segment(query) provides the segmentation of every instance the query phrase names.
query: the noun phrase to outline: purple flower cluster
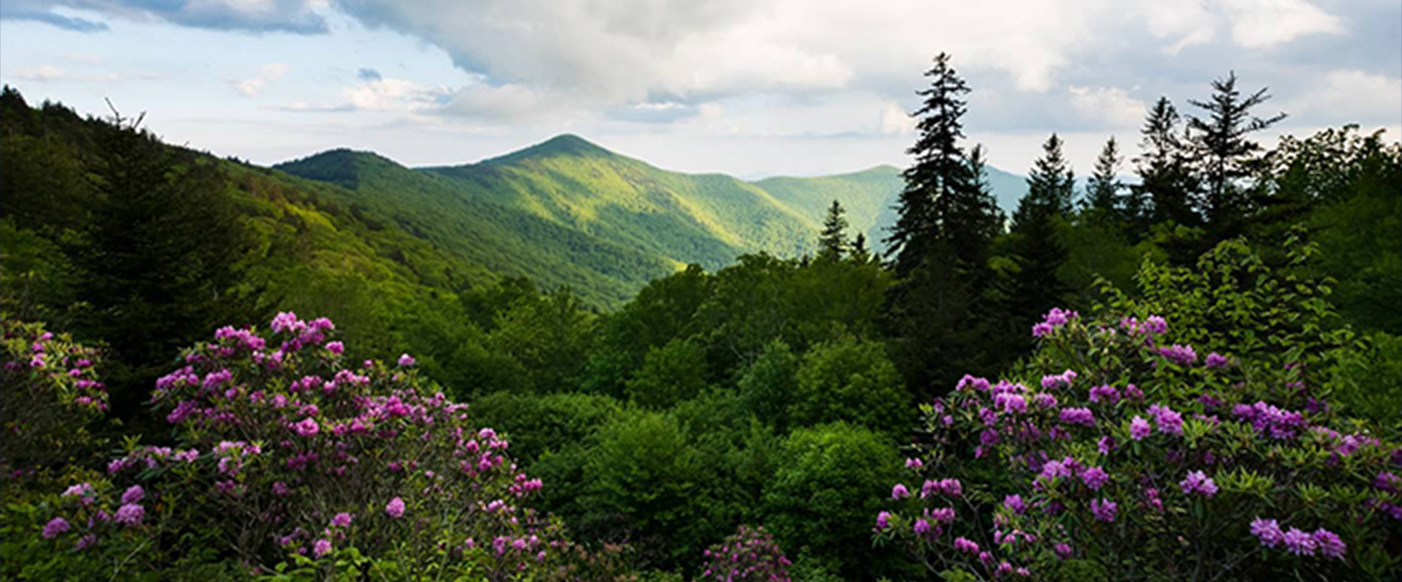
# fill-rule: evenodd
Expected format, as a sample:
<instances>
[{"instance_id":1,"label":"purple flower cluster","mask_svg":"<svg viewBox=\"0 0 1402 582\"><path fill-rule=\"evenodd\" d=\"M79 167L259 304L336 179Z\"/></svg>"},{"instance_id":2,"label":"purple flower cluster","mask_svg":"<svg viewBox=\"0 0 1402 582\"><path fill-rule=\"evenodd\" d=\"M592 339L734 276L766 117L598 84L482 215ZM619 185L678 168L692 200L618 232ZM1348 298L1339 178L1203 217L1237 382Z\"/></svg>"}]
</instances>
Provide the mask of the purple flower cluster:
<instances>
[{"instance_id":1,"label":"purple flower cluster","mask_svg":"<svg viewBox=\"0 0 1402 582\"><path fill-rule=\"evenodd\" d=\"M1120 326L1132 335L1142 335L1150 338L1167 333L1167 323L1164 318L1156 315L1151 315L1142 322L1133 317L1127 317L1121 320Z\"/></svg>"},{"instance_id":2,"label":"purple flower cluster","mask_svg":"<svg viewBox=\"0 0 1402 582\"><path fill-rule=\"evenodd\" d=\"M1156 352L1167 359L1183 366L1187 366L1191 365L1197 361L1197 356L1192 347L1178 344L1174 344L1170 346L1158 348Z\"/></svg>"},{"instance_id":3,"label":"purple flower cluster","mask_svg":"<svg viewBox=\"0 0 1402 582\"><path fill-rule=\"evenodd\" d=\"M564 544L559 526L518 501L540 490L543 482L520 473L506 453L509 443L490 429L470 428L464 406L422 386L416 373L402 369L416 363L403 359L399 369L371 361L367 366L343 367L340 342L321 343L334 327L327 319L304 322L289 313L280 313L271 326L278 335L266 340L251 329L220 328L214 340L187 352L182 367L159 379L153 399L191 448L136 447L107 466L115 490L79 482L63 493L67 512L44 530L52 537L78 537L80 549L93 548L101 539L118 543L159 530L188 511L167 512L165 503L178 499L201 504L197 513L217 521L255 515L279 528L272 537L225 539L240 555L277 557L284 552L322 558L352 546L368 556L385 549L385 544L425 528L465 528L479 539L501 538L513 551L491 556L459 551L477 542L468 541L449 553L457 558L492 561L488 569L519 571L545 561L545 545ZM382 519L356 520L347 500L357 498L384 498ZM151 479L134 486L131 481L141 467L170 469L179 479ZM445 511L443 507L483 506L489 498L497 505L492 512ZM121 535L109 535L113 527L133 530ZM463 566L480 572L486 563ZM363 534L350 535L352 521ZM201 464L200 449L210 451Z\"/></svg>"},{"instance_id":4,"label":"purple flower cluster","mask_svg":"<svg viewBox=\"0 0 1402 582\"><path fill-rule=\"evenodd\" d=\"M1243 421L1250 422L1255 430L1262 435L1275 439L1286 439L1293 438L1306 428L1306 422L1302 414L1280 408L1262 401L1258 401L1253 405L1239 404L1233 407L1233 415Z\"/></svg>"},{"instance_id":5,"label":"purple flower cluster","mask_svg":"<svg viewBox=\"0 0 1402 582\"><path fill-rule=\"evenodd\" d=\"M1118 506L1116 502L1104 499L1093 499L1090 504L1091 510L1093 515L1097 520L1109 523L1114 522L1117 516Z\"/></svg>"},{"instance_id":6,"label":"purple flower cluster","mask_svg":"<svg viewBox=\"0 0 1402 582\"><path fill-rule=\"evenodd\" d=\"M722 542L703 551L704 564L699 581L736 582L790 582L788 567L792 565L772 537L761 528L751 528L741 525L736 534L728 537ZM931 530L931 526L926 520L918 520L913 527L915 535L924 535Z\"/></svg>"},{"instance_id":7,"label":"purple flower cluster","mask_svg":"<svg viewBox=\"0 0 1402 582\"><path fill-rule=\"evenodd\" d=\"M1229 360L1224 356L1215 352L1210 352L1205 359L1205 367L1212 369L1217 369L1226 368L1229 364Z\"/></svg>"},{"instance_id":8,"label":"purple flower cluster","mask_svg":"<svg viewBox=\"0 0 1402 582\"><path fill-rule=\"evenodd\" d=\"M926 480L922 486L920 498L926 498L932 495L939 494L952 498L956 498L963 494L962 484L958 479L948 478L936 480Z\"/></svg>"},{"instance_id":9,"label":"purple flower cluster","mask_svg":"<svg viewBox=\"0 0 1402 582\"><path fill-rule=\"evenodd\" d=\"M1250 532L1259 540L1261 545L1270 548L1283 547L1287 551L1298 556L1313 556L1317 554L1330 559L1342 559L1348 547L1336 533L1320 528L1311 533L1293 527L1286 531L1282 530L1277 520L1268 520L1257 517L1250 523Z\"/></svg>"},{"instance_id":10,"label":"purple flower cluster","mask_svg":"<svg viewBox=\"0 0 1402 582\"><path fill-rule=\"evenodd\" d=\"M1093 412L1087 408L1069 407L1064 409L1060 412L1059 419L1063 424L1076 424L1091 427L1095 425L1095 420Z\"/></svg>"},{"instance_id":11,"label":"purple flower cluster","mask_svg":"<svg viewBox=\"0 0 1402 582\"><path fill-rule=\"evenodd\" d=\"M1181 491L1185 494L1197 494L1209 498L1213 497L1218 491L1218 487L1213 480L1202 471L1198 470L1189 473L1186 478L1179 483Z\"/></svg>"},{"instance_id":12,"label":"purple flower cluster","mask_svg":"<svg viewBox=\"0 0 1402 582\"><path fill-rule=\"evenodd\" d=\"M1071 386L1073 381L1079 376L1076 372L1068 369L1059 374L1042 376L1041 385L1044 389L1049 390Z\"/></svg>"},{"instance_id":13,"label":"purple flower cluster","mask_svg":"<svg viewBox=\"0 0 1402 582\"><path fill-rule=\"evenodd\" d=\"M1059 308L1052 308L1044 317L1043 321L1037 324L1032 327L1032 335L1039 338L1048 336L1058 328L1065 325L1071 321L1079 318L1079 314L1074 311L1062 310Z\"/></svg>"},{"instance_id":14,"label":"purple flower cluster","mask_svg":"<svg viewBox=\"0 0 1402 582\"><path fill-rule=\"evenodd\" d=\"M1103 402L1110 405L1117 403L1120 399L1120 395L1118 390L1112 386L1106 385L1100 385L1090 389L1089 394L1089 401L1093 403L1099 403Z\"/></svg>"},{"instance_id":15,"label":"purple flower cluster","mask_svg":"<svg viewBox=\"0 0 1402 582\"><path fill-rule=\"evenodd\" d=\"M1149 407L1147 411L1154 419L1158 429L1161 433L1179 436L1183 435L1183 420L1181 414L1164 405L1154 404Z\"/></svg>"}]
</instances>

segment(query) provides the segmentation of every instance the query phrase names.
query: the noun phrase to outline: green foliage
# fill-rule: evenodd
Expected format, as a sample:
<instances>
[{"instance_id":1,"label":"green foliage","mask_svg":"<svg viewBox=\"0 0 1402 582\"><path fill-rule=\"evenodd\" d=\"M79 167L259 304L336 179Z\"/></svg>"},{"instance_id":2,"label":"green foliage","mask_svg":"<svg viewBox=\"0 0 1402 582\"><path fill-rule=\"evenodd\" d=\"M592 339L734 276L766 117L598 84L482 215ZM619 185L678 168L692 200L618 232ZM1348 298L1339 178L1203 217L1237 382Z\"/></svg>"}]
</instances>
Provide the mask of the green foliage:
<instances>
[{"instance_id":1,"label":"green foliage","mask_svg":"<svg viewBox=\"0 0 1402 582\"><path fill-rule=\"evenodd\" d=\"M795 376L797 389L793 394L788 416L794 426L809 426L841 421L866 427L874 431L899 430L908 425L911 397L894 365L886 358L883 343L857 339L849 335L818 344L805 354Z\"/></svg>"},{"instance_id":2,"label":"green foliage","mask_svg":"<svg viewBox=\"0 0 1402 582\"><path fill-rule=\"evenodd\" d=\"M767 344L758 358L747 368L737 382L738 393L744 408L752 413L761 421L771 426L781 433L785 433L792 426L788 411L800 394L797 377L800 361L788 345L779 339Z\"/></svg>"},{"instance_id":3,"label":"green foliage","mask_svg":"<svg viewBox=\"0 0 1402 582\"><path fill-rule=\"evenodd\" d=\"M734 486L719 476L719 458L707 454L690 441L676 417L668 413L631 410L600 429L596 436L597 444L589 450L584 473L586 513L575 522L581 532L610 541L627 540L636 546L643 564L666 567L674 570L695 567L691 562L711 541L722 538L744 514L744 509L725 490Z\"/></svg>"},{"instance_id":4,"label":"green foliage","mask_svg":"<svg viewBox=\"0 0 1402 582\"><path fill-rule=\"evenodd\" d=\"M689 339L671 341L660 347L649 350L642 366L627 383L626 392L631 402L650 408L669 408L681 401L690 399L700 394L705 389L706 367L705 353L701 345Z\"/></svg>"},{"instance_id":5,"label":"green foliage","mask_svg":"<svg viewBox=\"0 0 1402 582\"><path fill-rule=\"evenodd\" d=\"M812 560L815 568L835 573L847 580L873 580L881 574L895 571L884 551L872 548L870 540L870 517L881 506L880 497L897 475L899 460L895 447L882 435L861 427L838 423L795 430L783 444L780 460L772 479L765 487L762 509L765 521L782 546L799 557L797 561Z\"/></svg>"}]
</instances>

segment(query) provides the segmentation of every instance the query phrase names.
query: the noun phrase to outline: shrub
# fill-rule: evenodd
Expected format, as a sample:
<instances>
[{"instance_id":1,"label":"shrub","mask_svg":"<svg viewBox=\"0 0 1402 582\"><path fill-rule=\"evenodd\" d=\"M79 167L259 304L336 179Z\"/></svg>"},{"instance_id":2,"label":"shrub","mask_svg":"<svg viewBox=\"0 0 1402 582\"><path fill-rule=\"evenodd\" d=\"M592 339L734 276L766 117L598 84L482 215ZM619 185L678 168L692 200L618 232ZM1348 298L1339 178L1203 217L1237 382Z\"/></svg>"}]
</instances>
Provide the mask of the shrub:
<instances>
[{"instance_id":1,"label":"shrub","mask_svg":"<svg viewBox=\"0 0 1402 582\"><path fill-rule=\"evenodd\" d=\"M0 365L0 426L5 431L0 440L0 478L8 482L76 462L77 456L92 454L95 444L87 426L101 416L108 408L106 387L98 380L95 369L101 360L97 350L73 342L67 334L57 335L44 329L42 324L21 322L5 319L2 324L3 361Z\"/></svg>"},{"instance_id":2,"label":"shrub","mask_svg":"<svg viewBox=\"0 0 1402 582\"><path fill-rule=\"evenodd\" d=\"M722 543L711 546L702 554L705 558L699 581L734 582L789 582L788 568L792 564L769 534L762 528L751 528L741 525L736 533L726 538Z\"/></svg>"},{"instance_id":3,"label":"shrub","mask_svg":"<svg viewBox=\"0 0 1402 582\"><path fill-rule=\"evenodd\" d=\"M419 376L413 358L403 354L394 363L344 361L341 342L329 341L334 326L328 320L302 321L287 312L274 317L269 338L252 329L221 328L213 340L184 351L184 366L157 380L153 400L181 441L176 448L127 445L127 454L110 461L105 477L78 483L46 503L53 510L40 535L53 540L53 551L67 553L75 569L100 562L110 572L151 572L173 565L192 547L216 552L249 570L278 578L383 576L405 579L466 576L491 580L551 578L567 576L566 554L573 553L560 526L525 505L542 483L519 472L507 452L509 444L490 428L473 428L464 406L449 401Z\"/></svg>"},{"instance_id":4,"label":"shrub","mask_svg":"<svg viewBox=\"0 0 1402 582\"><path fill-rule=\"evenodd\" d=\"M1343 579L1397 577L1402 450L1370 434L1368 425L1339 416L1324 398L1332 388L1327 364L1353 348L1346 329L1329 329L1324 285L1272 275L1241 243L1225 243L1200 261L1195 271L1148 266L1140 274L1145 300L1116 295L1090 318L1055 309L1032 331L1041 341L1032 361L998 383L966 376L953 393L923 407L925 438L907 464L915 480L893 487L889 509L877 515L877 540L903 545L931 571L986 579L1013 575L1072 578L1100 568L1108 578L1266 579L1283 575Z\"/></svg>"}]
</instances>

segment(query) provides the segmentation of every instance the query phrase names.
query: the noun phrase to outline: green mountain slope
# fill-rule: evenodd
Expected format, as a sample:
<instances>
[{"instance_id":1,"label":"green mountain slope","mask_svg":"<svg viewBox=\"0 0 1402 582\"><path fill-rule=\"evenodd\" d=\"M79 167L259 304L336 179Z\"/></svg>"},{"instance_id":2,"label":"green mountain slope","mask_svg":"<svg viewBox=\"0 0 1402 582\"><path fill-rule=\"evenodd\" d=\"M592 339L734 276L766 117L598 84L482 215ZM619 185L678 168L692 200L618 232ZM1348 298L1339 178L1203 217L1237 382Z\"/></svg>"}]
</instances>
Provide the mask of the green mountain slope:
<instances>
[{"instance_id":1,"label":"green mountain slope","mask_svg":"<svg viewBox=\"0 0 1402 582\"><path fill-rule=\"evenodd\" d=\"M504 275L527 277L549 287L568 285L595 305L606 306L622 301L651 279L671 272L680 265L658 256L596 236L527 211L494 201L472 186L408 168L372 153L335 150L276 166L279 170L309 179L333 183L343 187L334 194L347 203L362 206L465 261Z\"/></svg>"},{"instance_id":2,"label":"green mountain slope","mask_svg":"<svg viewBox=\"0 0 1402 582\"><path fill-rule=\"evenodd\" d=\"M567 284L592 304L606 307L619 304L649 280L691 262L714 269L731 263L738 254L761 251L790 257L812 252L819 226L831 200L839 200L847 210L853 232L863 232L876 249L895 219L894 204L903 183L897 167L881 166L854 173L810 178L778 177L749 182L720 174L688 174L663 170L636 159L617 154L568 133L506 155L466 165L411 169L372 153L336 149L275 166L280 171L341 186L345 202L368 208L463 260L503 274L530 277L548 288ZM989 177L1005 208L1014 205L1023 179L993 169Z\"/></svg>"}]
</instances>

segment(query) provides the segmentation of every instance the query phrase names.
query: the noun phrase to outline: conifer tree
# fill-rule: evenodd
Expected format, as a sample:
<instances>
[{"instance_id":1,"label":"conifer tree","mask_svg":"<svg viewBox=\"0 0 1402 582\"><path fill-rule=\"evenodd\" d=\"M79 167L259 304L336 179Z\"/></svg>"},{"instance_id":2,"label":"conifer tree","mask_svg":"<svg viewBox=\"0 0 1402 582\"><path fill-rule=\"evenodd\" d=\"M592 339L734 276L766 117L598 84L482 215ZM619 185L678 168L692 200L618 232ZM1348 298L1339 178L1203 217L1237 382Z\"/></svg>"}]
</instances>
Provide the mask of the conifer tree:
<instances>
[{"instance_id":1,"label":"conifer tree","mask_svg":"<svg viewBox=\"0 0 1402 582\"><path fill-rule=\"evenodd\" d=\"M899 198L899 217L888 239L896 273L901 276L907 275L923 261L937 241L948 240L950 234L944 230L956 217L969 190L968 168L960 142L964 136L961 119L967 109L963 96L970 91L950 64L949 54L941 53L925 76L931 79L930 87L916 92L924 99L922 106L913 115L920 118L917 124L920 135L916 142L907 152L915 157L915 164L903 173L906 185Z\"/></svg>"},{"instance_id":2,"label":"conifer tree","mask_svg":"<svg viewBox=\"0 0 1402 582\"><path fill-rule=\"evenodd\" d=\"M849 244L845 232L849 224L843 215L845 211L835 198L828 211L820 237L819 241L818 260L839 260L847 249Z\"/></svg>"},{"instance_id":3,"label":"conifer tree","mask_svg":"<svg viewBox=\"0 0 1402 582\"><path fill-rule=\"evenodd\" d=\"M1142 130L1141 153L1135 160L1140 184L1134 187L1128 206L1133 209L1148 208L1138 216L1141 228L1153 223L1169 221L1186 226L1200 225L1201 219L1194 209L1196 187L1185 146L1179 134L1181 119L1168 97L1161 97L1150 111Z\"/></svg>"},{"instance_id":4,"label":"conifer tree","mask_svg":"<svg viewBox=\"0 0 1402 582\"><path fill-rule=\"evenodd\" d=\"M1062 141L1054 132L1043 145L1044 156L1035 161L1027 179L1029 191L1020 201L1018 208L1014 215L1013 231L1017 231L1022 224L1040 220L1052 216L1065 219L1071 214L1074 191L1074 175L1062 152Z\"/></svg>"},{"instance_id":5,"label":"conifer tree","mask_svg":"<svg viewBox=\"0 0 1402 582\"><path fill-rule=\"evenodd\" d=\"M1187 126L1190 145L1201 166L1204 186L1203 213L1215 239L1229 238L1240 233L1240 228L1248 212L1248 191L1238 182L1252 173L1260 146L1246 138L1248 134L1263 130L1285 118L1284 112L1268 118L1253 117L1250 111L1270 99L1267 89L1263 88L1245 97L1236 89L1236 75L1232 71L1227 77L1212 81L1213 94L1208 101L1189 100L1191 104L1205 111L1206 117L1190 116Z\"/></svg>"},{"instance_id":6,"label":"conifer tree","mask_svg":"<svg viewBox=\"0 0 1402 582\"><path fill-rule=\"evenodd\" d=\"M1015 319L1029 327L1033 319L1060 304L1067 291L1058 276L1058 271L1067 259L1067 253L1060 238L1060 232L1069 216L1074 182L1073 172L1062 153L1062 142L1054 133L1044 144L1044 155L1035 162L1027 180L1029 191L1020 201L1012 226L1014 256L1019 268L1010 298L1010 310Z\"/></svg>"},{"instance_id":7,"label":"conifer tree","mask_svg":"<svg viewBox=\"0 0 1402 582\"><path fill-rule=\"evenodd\" d=\"M872 256L870 251L867 247L865 233L858 233L855 238L848 257L854 262L864 264L872 260Z\"/></svg>"},{"instance_id":8,"label":"conifer tree","mask_svg":"<svg viewBox=\"0 0 1402 582\"><path fill-rule=\"evenodd\" d=\"M1120 194L1123 185L1118 178L1119 167L1122 160L1115 137L1111 136L1105 144L1097 160L1094 172L1087 181L1085 198L1083 202L1083 213L1091 223L1114 224L1126 216Z\"/></svg>"},{"instance_id":9,"label":"conifer tree","mask_svg":"<svg viewBox=\"0 0 1402 582\"><path fill-rule=\"evenodd\" d=\"M990 346L990 338L1002 337L992 316L1001 310L986 298L992 276L988 264L989 247L1002 225L994 199L976 175L982 172L982 149L965 156L961 118L967 109L963 96L970 90L950 65L950 56L941 53L925 76L931 79L929 88L917 92L925 101L916 113L920 135L908 152L915 157L915 164L903 173L906 185L900 197L899 216L888 240L895 274L903 280L891 288L886 316L893 357L912 389L923 396L951 389L956 368L992 372L1005 353Z\"/></svg>"}]
</instances>

